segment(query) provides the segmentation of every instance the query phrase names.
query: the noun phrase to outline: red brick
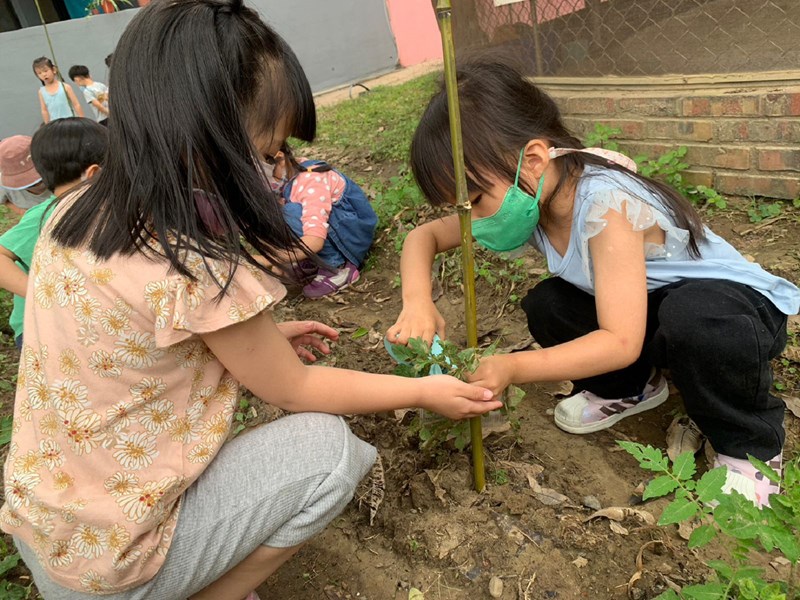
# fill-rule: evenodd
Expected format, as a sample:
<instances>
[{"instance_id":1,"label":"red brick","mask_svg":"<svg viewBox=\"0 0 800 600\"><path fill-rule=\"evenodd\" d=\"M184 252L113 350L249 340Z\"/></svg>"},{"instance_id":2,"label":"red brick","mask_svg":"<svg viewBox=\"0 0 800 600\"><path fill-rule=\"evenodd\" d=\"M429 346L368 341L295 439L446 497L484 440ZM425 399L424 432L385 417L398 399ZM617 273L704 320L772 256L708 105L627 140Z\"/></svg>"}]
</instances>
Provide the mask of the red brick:
<instances>
[{"instance_id":1,"label":"red brick","mask_svg":"<svg viewBox=\"0 0 800 600\"><path fill-rule=\"evenodd\" d=\"M786 119L775 118L767 120L723 120L718 122L716 139L721 142L743 141L795 144L800 145L800 119Z\"/></svg>"},{"instance_id":2,"label":"red brick","mask_svg":"<svg viewBox=\"0 0 800 600\"><path fill-rule=\"evenodd\" d=\"M645 130L645 122L636 120L624 120L602 119L598 119L598 122L608 127L620 129L623 132L616 137L627 139L643 139Z\"/></svg>"},{"instance_id":3,"label":"red brick","mask_svg":"<svg viewBox=\"0 0 800 600\"><path fill-rule=\"evenodd\" d=\"M714 175L712 171L690 170L684 171L684 180L691 185L703 185L708 187L712 187L714 183Z\"/></svg>"},{"instance_id":4,"label":"red brick","mask_svg":"<svg viewBox=\"0 0 800 600\"><path fill-rule=\"evenodd\" d=\"M622 151L630 157L645 156L651 159L655 158L678 148L680 144L663 144L639 142L620 140L620 147Z\"/></svg>"},{"instance_id":5,"label":"red brick","mask_svg":"<svg viewBox=\"0 0 800 600\"><path fill-rule=\"evenodd\" d=\"M761 104L759 96L737 96L730 96L689 97L684 99L682 113L685 116L761 116Z\"/></svg>"},{"instance_id":6,"label":"red brick","mask_svg":"<svg viewBox=\"0 0 800 600\"><path fill-rule=\"evenodd\" d=\"M619 113L632 113L638 116L671 117L680 115L679 110L678 99L674 97L627 97L619 98L616 103Z\"/></svg>"},{"instance_id":7,"label":"red brick","mask_svg":"<svg viewBox=\"0 0 800 600\"><path fill-rule=\"evenodd\" d=\"M758 169L762 171L800 171L800 150L783 148L764 148L758 150Z\"/></svg>"},{"instance_id":8,"label":"red brick","mask_svg":"<svg viewBox=\"0 0 800 600\"><path fill-rule=\"evenodd\" d=\"M567 99L567 108L566 112L570 114L588 114L604 116L612 116L615 112L615 104L613 99L608 97L572 97Z\"/></svg>"},{"instance_id":9,"label":"red brick","mask_svg":"<svg viewBox=\"0 0 800 600\"><path fill-rule=\"evenodd\" d=\"M748 170L751 166L751 152L750 148L731 146L701 145L687 145L688 151L684 161L693 166L709 166L727 169L742 170Z\"/></svg>"},{"instance_id":10,"label":"red brick","mask_svg":"<svg viewBox=\"0 0 800 600\"><path fill-rule=\"evenodd\" d=\"M713 139L714 126L712 121L679 119L675 120L665 120L654 119L646 121L646 139L664 139L698 141L709 141Z\"/></svg>"},{"instance_id":11,"label":"red brick","mask_svg":"<svg viewBox=\"0 0 800 600\"><path fill-rule=\"evenodd\" d=\"M681 114L685 116L711 116L711 100L708 98L689 98L683 100Z\"/></svg>"},{"instance_id":12,"label":"red brick","mask_svg":"<svg viewBox=\"0 0 800 600\"><path fill-rule=\"evenodd\" d=\"M740 174L718 173L715 179L715 188L719 193L740 196L762 196L771 198L792 199L800 197L800 179L793 177L759 176Z\"/></svg>"},{"instance_id":13,"label":"red brick","mask_svg":"<svg viewBox=\"0 0 800 600\"><path fill-rule=\"evenodd\" d=\"M767 94L765 97L765 114L768 116L800 116L800 91L788 93L783 93Z\"/></svg>"}]
</instances>

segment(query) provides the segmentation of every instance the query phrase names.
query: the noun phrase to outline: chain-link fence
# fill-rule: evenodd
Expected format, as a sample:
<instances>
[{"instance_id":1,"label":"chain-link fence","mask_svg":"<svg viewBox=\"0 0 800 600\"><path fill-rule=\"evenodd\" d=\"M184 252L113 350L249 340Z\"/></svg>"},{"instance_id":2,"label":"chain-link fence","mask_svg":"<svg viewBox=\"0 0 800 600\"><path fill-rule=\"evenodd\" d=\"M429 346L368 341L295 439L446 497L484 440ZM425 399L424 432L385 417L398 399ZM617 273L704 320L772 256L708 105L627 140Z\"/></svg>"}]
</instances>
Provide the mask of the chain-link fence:
<instances>
[{"instance_id":1,"label":"chain-link fence","mask_svg":"<svg viewBox=\"0 0 800 600\"><path fill-rule=\"evenodd\" d=\"M640 76L679 74L753 72L800 69L800 0L454 0L455 41L459 50L495 47L524 58L533 74L552 76Z\"/></svg>"}]
</instances>

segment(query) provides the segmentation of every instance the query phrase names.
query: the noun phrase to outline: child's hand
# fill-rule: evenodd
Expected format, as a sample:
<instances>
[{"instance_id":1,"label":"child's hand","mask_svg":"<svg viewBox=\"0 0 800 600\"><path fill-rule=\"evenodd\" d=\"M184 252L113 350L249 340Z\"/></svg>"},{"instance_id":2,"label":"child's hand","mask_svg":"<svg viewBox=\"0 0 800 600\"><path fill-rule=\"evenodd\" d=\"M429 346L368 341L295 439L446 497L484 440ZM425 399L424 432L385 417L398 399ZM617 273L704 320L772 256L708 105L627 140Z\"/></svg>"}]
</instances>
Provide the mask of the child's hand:
<instances>
[{"instance_id":1,"label":"child's hand","mask_svg":"<svg viewBox=\"0 0 800 600\"><path fill-rule=\"evenodd\" d=\"M423 304L405 305L402 310L395 324L388 329L386 336L390 343L406 345L410 338L421 338L429 344L431 344L434 334L438 334L441 339L445 339L445 321L432 301Z\"/></svg>"},{"instance_id":2,"label":"child's hand","mask_svg":"<svg viewBox=\"0 0 800 600\"><path fill-rule=\"evenodd\" d=\"M330 347L325 342L323 338L333 341L338 341L339 333L331 327L315 321L288 321L276 324L281 333L287 338L295 351L300 358L309 362L316 362L316 357L306 346L313 348L326 355L331 353Z\"/></svg>"},{"instance_id":3,"label":"child's hand","mask_svg":"<svg viewBox=\"0 0 800 600\"><path fill-rule=\"evenodd\" d=\"M482 358L478 367L473 373L468 375L468 381L473 384L491 390L494 398L499 399L504 390L513 382L513 375L509 355L493 355Z\"/></svg>"},{"instance_id":4,"label":"child's hand","mask_svg":"<svg viewBox=\"0 0 800 600\"><path fill-rule=\"evenodd\" d=\"M458 420L474 417L502 407L502 403L492 399L491 392L487 389L463 382L451 376L445 375L437 375L422 378L418 380L425 388L422 408L434 412L451 419Z\"/></svg>"}]
</instances>

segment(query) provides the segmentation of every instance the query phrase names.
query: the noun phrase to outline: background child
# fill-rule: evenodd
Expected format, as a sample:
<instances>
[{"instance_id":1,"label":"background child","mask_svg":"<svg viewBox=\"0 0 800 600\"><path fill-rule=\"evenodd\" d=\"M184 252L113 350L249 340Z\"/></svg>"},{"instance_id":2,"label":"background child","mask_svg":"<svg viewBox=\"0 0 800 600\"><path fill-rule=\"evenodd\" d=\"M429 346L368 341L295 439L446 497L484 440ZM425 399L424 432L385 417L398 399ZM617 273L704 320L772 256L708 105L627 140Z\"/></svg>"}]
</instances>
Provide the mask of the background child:
<instances>
[{"instance_id":1,"label":"background child","mask_svg":"<svg viewBox=\"0 0 800 600\"><path fill-rule=\"evenodd\" d=\"M445 376L411 379L303 365L339 337L336 331L316 321L275 323L271 309L287 293L282 283L254 260L251 249L279 267L287 266L282 256L300 247L257 163L280 150L278 129L303 139L312 139L316 128L312 91L291 48L239 0L185 0L151 3L132 18L115 49L110 85L115 94L104 167L89 186L61 200L44 226L33 256L12 438L5 466L6 502L0 511L0 526L13 537L43 597L88 598L99 592L118 598L189 598L200 600L241 600L343 510L376 456L374 448L354 436L338 415L419 406L459 419L498 408L489 391ZM241 383L255 394L295 414L259 427L227 443ZM200 216L195 191L204 193L213 228Z\"/></svg>"},{"instance_id":2,"label":"background child","mask_svg":"<svg viewBox=\"0 0 800 600\"><path fill-rule=\"evenodd\" d=\"M107 148L106 130L90 120L76 117L71 117L51 122L41 127L34 136L30 151L38 172L42 174L42 180L53 195L47 200L29 209L15 226L0 236L0 286L14 294L13 308L9 320L18 349L22 347L23 333L23 322L28 276L34 249L42 225L52 209L56 196L60 196L82 181L90 179L97 171Z\"/></svg>"},{"instance_id":3,"label":"background child","mask_svg":"<svg viewBox=\"0 0 800 600\"><path fill-rule=\"evenodd\" d=\"M493 251L510 251L531 242L545 255L553 276L536 285L522 302L531 334L545 349L484 358L470 380L499 394L508 384L571 379L578 393L557 404L555 424L571 433L587 433L604 429L623 418L660 405L668 396L667 384L655 368L668 368L688 411L718 453L717 464L728 467L726 490L734 488L761 505L775 489L745 459L750 454L780 469L785 403L773 395L770 361L785 347L787 317L800 309L800 293L794 285L745 260L733 247L705 227L689 202L665 184L634 174L631 160L617 153L585 148L565 129L555 103L520 74L505 65L485 62L465 66L458 74L465 149L475 240ZM387 334L391 341L403 343L413 336L430 340L435 331L444 338L444 321L431 300L430 268L435 254L459 245L458 217L454 215L419 226L406 238L401 263L403 310ZM445 91L433 97L415 134L411 151L412 168L423 191L433 204L454 203L454 180Z\"/></svg>"},{"instance_id":4,"label":"background child","mask_svg":"<svg viewBox=\"0 0 800 600\"><path fill-rule=\"evenodd\" d=\"M72 88L64 83L58 75L58 70L49 58L41 57L33 61L33 70L42 85L38 93L43 120L45 124L53 120L74 116L84 117L82 108Z\"/></svg>"},{"instance_id":5,"label":"background child","mask_svg":"<svg viewBox=\"0 0 800 600\"><path fill-rule=\"evenodd\" d=\"M24 214L26 210L48 199L51 195L41 177L36 170L31 157L31 137L18 135L7 138L0 142L0 203L8 203L9 208L14 212L20 215Z\"/></svg>"},{"instance_id":6,"label":"background child","mask_svg":"<svg viewBox=\"0 0 800 600\"><path fill-rule=\"evenodd\" d=\"M304 296L311 298L318 298L338 291L357 281L360 275L359 270L373 241L377 217L365 193L356 183L323 161L302 159L298 162L293 156L289 147L285 144L275 158L272 182L275 190L282 195L284 202L284 214L290 227L311 252L315 253L327 266L320 267L314 279L303 288ZM295 260L305 259L305 251L296 255Z\"/></svg>"},{"instance_id":7,"label":"background child","mask_svg":"<svg viewBox=\"0 0 800 600\"><path fill-rule=\"evenodd\" d=\"M90 73L87 67L82 65L74 65L69 70L69 76L71 80L78 84L82 91L86 101L92 108L96 121L102 124L106 124L109 111L108 98L108 89L106 85L91 78Z\"/></svg>"}]
</instances>

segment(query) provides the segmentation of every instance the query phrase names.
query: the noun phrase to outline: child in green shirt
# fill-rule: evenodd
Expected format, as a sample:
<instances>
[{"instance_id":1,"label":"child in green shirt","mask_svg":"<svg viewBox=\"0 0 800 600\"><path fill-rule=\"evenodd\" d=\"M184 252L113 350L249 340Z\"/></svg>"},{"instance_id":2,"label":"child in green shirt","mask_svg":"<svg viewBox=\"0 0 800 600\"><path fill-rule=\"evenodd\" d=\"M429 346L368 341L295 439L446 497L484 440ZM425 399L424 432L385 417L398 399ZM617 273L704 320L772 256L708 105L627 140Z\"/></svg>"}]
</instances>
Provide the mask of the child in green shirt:
<instances>
[{"instance_id":1,"label":"child in green shirt","mask_svg":"<svg viewBox=\"0 0 800 600\"><path fill-rule=\"evenodd\" d=\"M14 293L13 307L9 320L18 349L22 346L24 311L29 269L36 243L42 226L49 216L58 199L82 182L91 178L99 169L107 148L107 130L92 120L79 117L71 117L53 121L41 127L33 137L31 145L31 160L47 187L53 194L49 199L27 210L18 223L0 237L0 287Z\"/></svg>"}]
</instances>

